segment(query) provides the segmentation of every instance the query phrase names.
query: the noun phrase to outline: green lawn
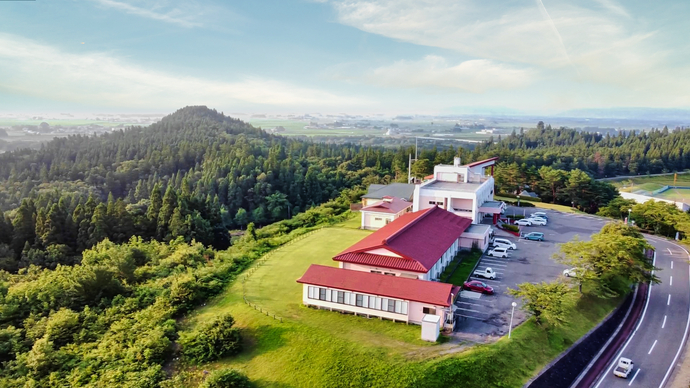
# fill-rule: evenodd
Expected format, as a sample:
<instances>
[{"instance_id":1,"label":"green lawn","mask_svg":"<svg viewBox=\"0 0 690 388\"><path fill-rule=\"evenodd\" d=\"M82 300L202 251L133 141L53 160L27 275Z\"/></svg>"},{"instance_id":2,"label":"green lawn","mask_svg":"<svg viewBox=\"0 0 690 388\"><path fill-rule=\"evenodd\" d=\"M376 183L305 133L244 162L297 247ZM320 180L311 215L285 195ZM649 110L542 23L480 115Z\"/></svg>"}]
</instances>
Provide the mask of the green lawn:
<instances>
[{"instance_id":1,"label":"green lawn","mask_svg":"<svg viewBox=\"0 0 690 388\"><path fill-rule=\"evenodd\" d=\"M535 205L535 207L539 208L555 210L562 212L568 213L587 214L573 207L563 205L553 204L548 203L527 201L521 198L520 202L529 202ZM517 199L498 196L495 196L494 199L498 201L509 201L513 202ZM528 208L524 208L527 213L530 213L537 210Z\"/></svg>"},{"instance_id":2,"label":"green lawn","mask_svg":"<svg viewBox=\"0 0 690 388\"><path fill-rule=\"evenodd\" d=\"M234 316L245 340L245 349L240 355L197 367L175 366L180 376L190 376L186 383L179 386L195 387L204 370L232 367L245 373L260 387L427 387L463 385L493 387L519 387L551 360L602 319L618 301L589 301L580 303L566 326L546 332L529 321L514 330L512 340L502 339L492 345L458 348L458 343L430 344L420 340L420 327L306 308L301 305L302 286L295 282L312 263L336 266L331 257L370 233L342 225L322 229L301 240L278 249L269 260L250 274L246 284L248 298L270 312L284 318L282 323L246 305L242 300L242 281L234 282L225 293L192 314L182 323L186 328L227 311ZM465 350L444 356L439 352L451 348Z\"/></svg>"},{"instance_id":3,"label":"green lawn","mask_svg":"<svg viewBox=\"0 0 690 388\"><path fill-rule=\"evenodd\" d=\"M666 175L664 176L640 176L632 178L624 178L608 181L621 191L632 192L639 190L650 191L658 190L664 186L674 185L674 175ZM675 185L680 186L690 186L690 172L683 172L677 174Z\"/></svg>"}]
</instances>

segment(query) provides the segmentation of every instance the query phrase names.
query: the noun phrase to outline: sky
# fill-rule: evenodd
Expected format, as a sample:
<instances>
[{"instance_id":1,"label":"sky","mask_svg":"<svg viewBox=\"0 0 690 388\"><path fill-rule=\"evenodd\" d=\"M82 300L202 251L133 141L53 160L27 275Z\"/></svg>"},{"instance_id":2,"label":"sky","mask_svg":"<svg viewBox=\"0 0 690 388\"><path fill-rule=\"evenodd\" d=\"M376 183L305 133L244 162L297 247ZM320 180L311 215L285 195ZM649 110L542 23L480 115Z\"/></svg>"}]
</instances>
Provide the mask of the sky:
<instances>
[{"instance_id":1,"label":"sky","mask_svg":"<svg viewBox=\"0 0 690 388\"><path fill-rule=\"evenodd\" d=\"M55 0L17 1L0 1L0 112L60 111L73 112L170 112L187 105L204 105L229 113L455 114L478 108L527 113L554 113L574 109L623 107L690 108L690 41L687 30L690 1L544 0L244 0L227 1L207 0Z\"/></svg>"}]
</instances>

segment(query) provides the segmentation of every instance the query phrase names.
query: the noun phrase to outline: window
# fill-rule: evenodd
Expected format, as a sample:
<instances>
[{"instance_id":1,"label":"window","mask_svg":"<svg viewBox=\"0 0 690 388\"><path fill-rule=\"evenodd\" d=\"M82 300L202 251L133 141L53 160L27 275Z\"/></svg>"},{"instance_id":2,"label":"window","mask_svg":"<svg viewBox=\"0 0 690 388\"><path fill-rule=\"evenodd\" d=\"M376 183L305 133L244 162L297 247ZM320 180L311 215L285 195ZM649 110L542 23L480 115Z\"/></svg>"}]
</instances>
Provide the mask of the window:
<instances>
[{"instance_id":1,"label":"window","mask_svg":"<svg viewBox=\"0 0 690 388\"><path fill-rule=\"evenodd\" d=\"M371 296L368 297L369 301L369 305L368 303L369 308L375 309L376 307L376 297L372 296Z\"/></svg>"},{"instance_id":2,"label":"window","mask_svg":"<svg viewBox=\"0 0 690 388\"><path fill-rule=\"evenodd\" d=\"M381 271L371 270L370 272L372 273L381 274Z\"/></svg>"},{"instance_id":3,"label":"window","mask_svg":"<svg viewBox=\"0 0 690 388\"><path fill-rule=\"evenodd\" d=\"M395 273L385 272L384 271L384 275L395 276L396 276Z\"/></svg>"},{"instance_id":4,"label":"window","mask_svg":"<svg viewBox=\"0 0 690 388\"><path fill-rule=\"evenodd\" d=\"M337 303L345 304L343 303L345 303L344 296L345 298L345 293L341 291L338 291L337 294Z\"/></svg>"},{"instance_id":5,"label":"window","mask_svg":"<svg viewBox=\"0 0 690 388\"><path fill-rule=\"evenodd\" d=\"M425 314L429 314L434 315L436 314L436 310L437 309L433 308L424 307L423 309L423 313Z\"/></svg>"},{"instance_id":6,"label":"window","mask_svg":"<svg viewBox=\"0 0 690 388\"><path fill-rule=\"evenodd\" d=\"M388 299L388 302L387 311L391 312L395 312L395 307L396 301L391 299Z\"/></svg>"},{"instance_id":7,"label":"window","mask_svg":"<svg viewBox=\"0 0 690 388\"><path fill-rule=\"evenodd\" d=\"M324 288L319 288L319 300L323 300L323 301L327 300L326 297L326 289Z\"/></svg>"},{"instance_id":8,"label":"window","mask_svg":"<svg viewBox=\"0 0 690 388\"><path fill-rule=\"evenodd\" d=\"M434 201L429 201L430 206L431 205L435 205L437 203Z\"/></svg>"},{"instance_id":9,"label":"window","mask_svg":"<svg viewBox=\"0 0 690 388\"><path fill-rule=\"evenodd\" d=\"M356 300L355 305L359 307L363 307L363 295L359 294L356 294Z\"/></svg>"},{"instance_id":10,"label":"window","mask_svg":"<svg viewBox=\"0 0 690 388\"><path fill-rule=\"evenodd\" d=\"M375 221L382 221L382 218L375 218Z\"/></svg>"},{"instance_id":11,"label":"window","mask_svg":"<svg viewBox=\"0 0 690 388\"><path fill-rule=\"evenodd\" d=\"M310 286L308 286L308 298L313 299L317 298L316 297L316 293L315 291L316 287Z\"/></svg>"}]
</instances>

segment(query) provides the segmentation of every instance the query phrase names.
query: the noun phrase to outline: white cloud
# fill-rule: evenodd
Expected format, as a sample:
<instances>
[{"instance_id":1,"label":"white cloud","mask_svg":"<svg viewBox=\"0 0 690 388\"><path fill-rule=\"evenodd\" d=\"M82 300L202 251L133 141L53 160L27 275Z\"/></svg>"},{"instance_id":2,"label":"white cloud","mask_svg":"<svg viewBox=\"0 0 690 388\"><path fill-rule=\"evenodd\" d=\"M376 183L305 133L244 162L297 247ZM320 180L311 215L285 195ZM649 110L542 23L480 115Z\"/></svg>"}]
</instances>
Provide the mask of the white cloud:
<instances>
[{"instance_id":1,"label":"white cloud","mask_svg":"<svg viewBox=\"0 0 690 388\"><path fill-rule=\"evenodd\" d=\"M196 27L201 25L199 22L195 21L196 17L194 14L186 14L178 9L173 9L169 11L163 11L159 9L150 9L137 6L121 1L108 0L94 0L99 4L106 7L111 8L142 17L179 25L183 27Z\"/></svg>"},{"instance_id":2,"label":"white cloud","mask_svg":"<svg viewBox=\"0 0 690 388\"><path fill-rule=\"evenodd\" d=\"M456 65L451 65L441 56L429 55L419 61L399 61L391 65L377 68L362 77L369 83L389 87L440 89L460 90L476 93L499 89L503 90L518 88L528 85L532 80L533 74L530 70L520 69L486 60L468 60Z\"/></svg>"},{"instance_id":3,"label":"white cloud","mask_svg":"<svg viewBox=\"0 0 690 388\"><path fill-rule=\"evenodd\" d=\"M359 99L340 96L327 92L293 85L284 82L252 76L246 76L232 82L172 74L131 64L105 53L73 54L17 36L0 33L0 88L16 93L63 101L71 101L95 105L140 108L157 108L170 109L186 105L199 104L222 106L236 105L298 107L303 106L328 107L344 107L365 103Z\"/></svg>"}]
</instances>

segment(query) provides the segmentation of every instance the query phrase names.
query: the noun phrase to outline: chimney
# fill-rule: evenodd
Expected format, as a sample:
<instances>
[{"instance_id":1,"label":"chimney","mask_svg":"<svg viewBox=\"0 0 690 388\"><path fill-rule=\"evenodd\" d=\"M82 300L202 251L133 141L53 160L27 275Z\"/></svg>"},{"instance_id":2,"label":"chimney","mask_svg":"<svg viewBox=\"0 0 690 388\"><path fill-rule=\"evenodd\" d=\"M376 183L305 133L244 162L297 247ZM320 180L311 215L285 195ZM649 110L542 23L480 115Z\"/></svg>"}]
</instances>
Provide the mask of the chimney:
<instances>
[{"instance_id":1,"label":"chimney","mask_svg":"<svg viewBox=\"0 0 690 388\"><path fill-rule=\"evenodd\" d=\"M459 157L454 157L454 167L459 167L461 164L461 158Z\"/></svg>"}]
</instances>

